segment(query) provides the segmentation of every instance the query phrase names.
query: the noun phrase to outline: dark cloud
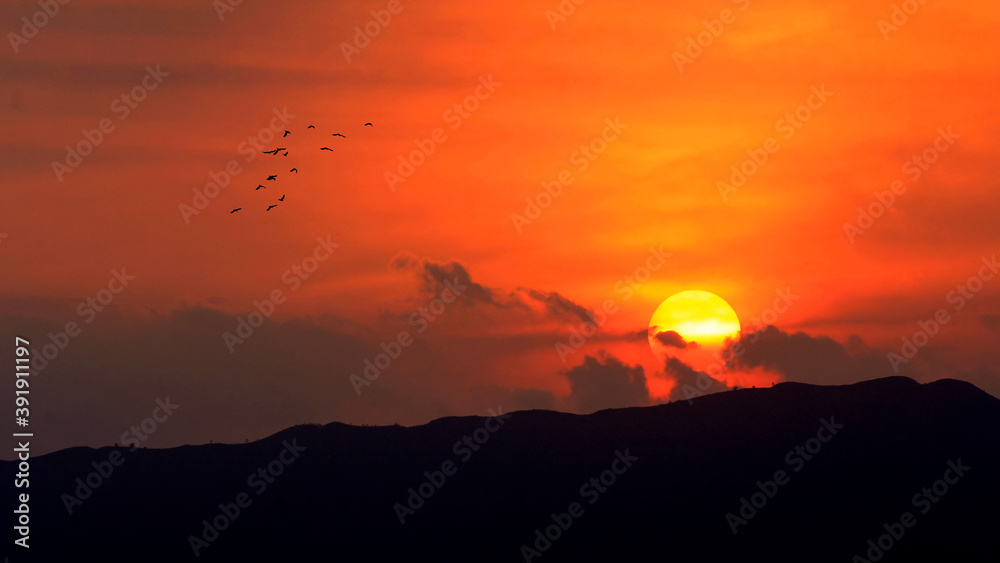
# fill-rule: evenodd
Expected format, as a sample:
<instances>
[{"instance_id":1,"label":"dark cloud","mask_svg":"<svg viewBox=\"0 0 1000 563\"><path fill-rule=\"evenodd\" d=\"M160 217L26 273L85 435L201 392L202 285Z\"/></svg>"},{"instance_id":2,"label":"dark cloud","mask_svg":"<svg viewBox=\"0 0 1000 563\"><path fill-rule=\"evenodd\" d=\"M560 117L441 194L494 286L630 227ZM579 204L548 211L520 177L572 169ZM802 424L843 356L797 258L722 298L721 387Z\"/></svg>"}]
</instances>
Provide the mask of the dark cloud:
<instances>
[{"instance_id":1,"label":"dark cloud","mask_svg":"<svg viewBox=\"0 0 1000 563\"><path fill-rule=\"evenodd\" d=\"M979 316L979 320L982 326L992 331L1000 331L1000 315L990 314L984 314Z\"/></svg>"},{"instance_id":2,"label":"dark cloud","mask_svg":"<svg viewBox=\"0 0 1000 563\"><path fill-rule=\"evenodd\" d=\"M83 318L64 314L54 320L36 317L0 320L0 332L18 334L30 339L37 373L32 375L32 390L45 395L46 401L32 404L32 425L46 436L45 447L55 449L79 445L102 446L116 442L124 431L149 416L156 399L168 397L181 407L144 446L164 447L213 441L243 442L246 438L255 439L301 422L329 422L359 415L362 404L346 378L363 367L364 360L378 351L367 341L303 319L280 323L266 321L230 353L222 335L237 332L238 319L212 309L192 308L167 313L130 314L112 307L104 310L88 325ZM46 361L43 351L53 341L63 343L57 355ZM66 321L77 322L78 334L66 337Z\"/></svg>"},{"instance_id":3,"label":"dark cloud","mask_svg":"<svg viewBox=\"0 0 1000 563\"><path fill-rule=\"evenodd\" d=\"M648 329L642 329L637 331L629 332L618 335L619 339L629 342L648 342Z\"/></svg>"},{"instance_id":4,"label":"dark cloud","mask_svg":"<svg viewBox=\"0 0 1000 563\"><path fill-rule=\"evenodd\" d=\"M694 342L689 343L685 341L681 335L675 331L665 331L661 332L657 332L654 338L663 345L680 349L684 349L695 344Z\"/></svg>"},{"instance_id":5,"label":"dark cloud","mask_svg":"<svg viewBox=\"0 0 1000 563\"><path fill-rule=\"evenodd\" d=\"M389 265L389 269L395 271L417 270L420 266L421 262L419 258L413 253L404 251L398 254L391 259Z\"/></svg>"},{"instance_id":6,"label":"dark cloud","mask_svg":"<svg viewBox=\"0 0 1000 563\"><path fill-rule=\"evenodd\" d=\"M464 303L490 305L500 309L517 308L533 311L540 309L551 318L564 322L593 322L593 312L558 293L523 287L519 287L505 295L500 291L492 289L472 281L471 276L465 266L455 261L444 263L434 261L427 258L420 258L409 252L403 252L390 259L389 268L394 271L406 271L415 273L421 281L421 292L427 296L437 296L449 288L458 288Z\"/></svg>"},{"instance_id":7,"label":"dark cloud","mask_svg":"<svg viewBox=\"0 0 1000 563\"><path fill-rule=\"evenodd\" d=\"M670 401L687 400L704 395L724 391L728 389L726 385L703 372L696 370L689 365L674 357L670 357L666 360L665 369L666 375L676 380L676 386L671 390Z\"/></svg>"},{"instance_id":8,"label":"dark cloud","mask_svg":"<svg viewBox=\"0 0 1000 563\"><path fill-rule=\"evenodd\" d=\"M732 358L730 367L734 369L745 369L762 368L782 374L789 380L819 384L844 384L895 375L916 376L915 368L910 362L899 366L899 373L895 372L888 359L888 350L870 348L859 336L851 336L843 345L826 336L812 336L802 332L786 333L773 326L768 326L762 330L744 335L741 340L733 343L727 349L727 356Z\"/></svg>"},{"instance_id":9,"label":"dark cloud","mask_svg":"<svg viewBox=\"0 0 1000 563\"><path fill-rule=\"evenodd\" d=\"M30 339L34 355L42 359L42 349L55 350L50 334L65 347L33 377L32 389L47 399L32 408L32 424L47 438L39 453L80 445L103 446L116 442L124 431L149 416L156 399L168 398L182 406L144 446L159 447L256 439L299 423L421 424L443 416L482 414L489 408L570 410L646 404L648 400L641 368L621 367L621 372L636 380L634 392L621 389L611 360L595 373L583 368L575 372L576 392L566 400L551 391L565 369L551 346L565 336L558 324L540 328L537 313L521 308L486 305L449 309L436 320L418 329L405 317L385 317L371 326L333 315L281 316L281 307L230 353L222 334L235 333L248 312L234 314L197 306L160 313L109 306L88 324L76 312L76 300L40 299L0 300L0 335L12 342L16 334ZM378 355L397 355L358 396L349 376L364 376ZM442 266L427 273L446 271L469 283L463 269ZM71 338L62 336L68 321L76 322L82 333ZM407 332L412 339L406 348L395 350L397 335ZM394 263L396 268L411 269L413 261L401 255ZM0 399L13 401L12 385L0 394ZM511 366L529 366L514 377ZM495 334L496 320L509 329Z\"/></svg>"},{"instance_id":10,"label":"dark cloud","mask_svg":"<svg viewBox=\"0 0 1000 563\"><path fill-rule=\"evenodd\" d=\"M188 444L253 440L299 423L422 424L442 416L484 414L486 409L560 409L554 393L534 388L560 373L559 359L552 353L548 366L526 376L517 390L503 388L512 379L498 359L514 361L557 340L558 333L497 337L466 328L460 339L436 323L421 333L405 322L372 327L334 316L294 317L283 320L267 319L230 353L222 334L238 334L239 316L197 307L164 313L135 313L109 306L89 324L74 313L73 305L54 301L5 309L0 318L0 336L13 342L15 334L29 339L36 358L44 359L42 349L57 350L49 335L63 347L52 360L35 362L40 371L32 377L32 389L46 400L32 405L32 425L47 438L39 454L76 445L105 446L117 442L123 432L150 415L157 399L168 398L181 406L144 446L170 447ZM358 395L349 376L363 376L379 355L396 355ZM406 348L395 349L395 338L405 329L413 339ZM75 321L80 333L72 338L63 335L67 321ZM13 402L13 385L0 395L0 399Z\"/></svg>"},{"instance_id":11,"label":"dark cloud","mask_svg":"<svg viewBox=\"0 0 1000 563\"><path fill-rule=\"evenodd\" d=\"M588 309L572 301L556 292L548 292L536 290L528 288L518 288L517 292L511 295L516 298L523 296L545 306L547 312L556 317L568 317L585 322L593 322L593 313Z\"/></svg>"},{"instance_id":12,"label":"dark cloud","mask_svg":"<svg viewBox=\"0 0 1000 563\"><path fill-rule=\"evenodd\" d=\"M761 331L745 334L740 342L731 343L724 355L729 359L727 368L731 370L747 370L759 368L782 375L787 380L824 385L848 384L896 375L909 377L922 382L950 379L969 381L995 396L1000 396L1000 356L970 359L953 347L946 345L928 345L916 350L916 354L904 360L902 343L890 348L872 347L857 335L849 336L842 344L826 336L812 336L803 332L787 333L769 325ZM890 352L896 361L890 362ZM989 343L989 336L983 339Z\"/></svg>"},{"instance_id":13,"label":"dark cloud","mask_svg":"<svg viewBox=\"0 0 1000 563\"><path fill-rule=\"evenodd\" d=\"M437 296L446 290L454 291L461 294L464 303L482 303L497 306L502 306L497 300L493 290L472 281L469 273L463 265L457 262L437 263L426 258L422 259L409 252L403 252L394 257L389 263L390 270L414 272L420 279L422 283L421 291L428 295Z\"/></svg>"},{"instance_id":14,"label":"dark cloud","mask_svg":"<svg viewBox=\"0 0 1000 563\"><path fill-rule=\"evenodd\" d=\"M613 408L650 405L650 401L646 378L642 365L629 366L612 356L602 355L601 359L588 355L581 364L572 368L565 373L571 385L571 395L565 399L565 405L576 412L585 414L608 408Z\"/></svg>"}]
</instances>

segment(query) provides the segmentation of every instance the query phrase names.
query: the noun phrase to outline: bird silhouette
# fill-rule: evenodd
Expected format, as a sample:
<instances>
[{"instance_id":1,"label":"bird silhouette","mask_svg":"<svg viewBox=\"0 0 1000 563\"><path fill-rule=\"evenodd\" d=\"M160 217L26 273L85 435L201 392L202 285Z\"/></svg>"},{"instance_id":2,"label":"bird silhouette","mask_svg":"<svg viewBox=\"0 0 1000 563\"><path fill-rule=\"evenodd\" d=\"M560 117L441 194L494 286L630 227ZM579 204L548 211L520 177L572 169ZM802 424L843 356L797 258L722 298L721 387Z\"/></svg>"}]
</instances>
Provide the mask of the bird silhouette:
<instances>
[{"instance_id":1,"label":"bird silhouette","mask_svg":"<svg viewBox=\"0 0 1000 563\"><path fill-rule=\"evenodd\" d=\"M333 150L327 147L323 147L319 150L325 150L333 152L331 151Z\"/></svg>"},{"instance_id":2,"label":"bird silhouette","mask_svg":"<svg viewBox=\"0 0 1000 563\"><path fill-rule=\"evenodd\" d=\"M283 156L288 156L288 151L287 151L283 153Z\"/></svg>"},{"instance_id":3,"label":"bird silhouette","mask_svg":"<svg viewBox=\"0 0 1000 563\"><path fill-rule=\"evenodd\" d=\"M283 138L290 134L291 134L291 132L287 130L285 130L283 136Z\"/></svg>"},{"instance_id":4,"label":"bird silhouette","mask_svg":"<svg viewBox=\"0 0 1000 563\"><path fill-rule=\"evenodd\" d=\"M346 138L343 134L337 133L331 135L334 136L338 136L344 138Z\"/></svg>"},{"instance_id":5,"label":"bird silhouette","mask_svg":"<svg viewBox=\"0 0 1000 563\"><path fill-rule=\"evenodd\" d=\"M234 209L230 212L231 214L241 210L243 208L236 208Z\"/></svg>"},{"instance_id":6,"label":"bird silhouette","mask_svg":"<svg viewBox=\"0 0 1000 563\"><path fill-rule=\"evenodd\" d=\"M373 127L373 124L369 122L368 122L364 124L364 126L368 126Z\"/></svg>"},{"instance_id":7,"label":"bird silhouette","mask_svg":"<svg viewBox=\"0 0 1000 563\"><path fill-rule=\"evenodd\" d=\"M266 211L270 211L273 208L277 206L275 203L274 205L270 205L266 210Z\"/></svg>"},{"instance_id":8,"label":"bird silhouette","mask_svg":"<svg viewBox=\"0 0 1000 563\"><path fill-rule=\"evenodd\" d=\"M276 175L269 175L266 179L266 181L271 181L276 180Z\"/></svg>"},{"instance_id":9,"label":"bird silhouette","mask_svg":"<svg viewBox=\"0 0 1000 563\"><path fill-rule=\"evenodd\" d=\"M282 201L283 202L285 198L285 197L284 193L278 200L278 201Z\"/></svg>"},{"instance_id":10,"label":"bird silhouette","mask_svg":"<svg viewBox=\"0 0 1000 563\"><path fill-rule=\"evenodd\" d=\"M266 187L262 185L258 185L256 189L255 187L255 191L256 191L263 188L264 189L266 189Z\"/></svg>"},{"instance_id":11,"label":"bird silhouette","mask_svg":"<svg viewBox=\"0 0 1000 563\"><path fill-rule=\"evenodd\" d=\"M306 128L309 129L315 129L315 126L314 125L310 125Z\"/></svg>"},{"instance_id":12,"label":"bird silhouette","mask_svg":"<svg viewBox=\"0 0 1000 563\"><path fill-rule=\"evenodd\" d=\"M289 170L291 171L289 172L293 172L298 173L298 172L297 168L293 168Z\"/></svg>"}]
</instances>

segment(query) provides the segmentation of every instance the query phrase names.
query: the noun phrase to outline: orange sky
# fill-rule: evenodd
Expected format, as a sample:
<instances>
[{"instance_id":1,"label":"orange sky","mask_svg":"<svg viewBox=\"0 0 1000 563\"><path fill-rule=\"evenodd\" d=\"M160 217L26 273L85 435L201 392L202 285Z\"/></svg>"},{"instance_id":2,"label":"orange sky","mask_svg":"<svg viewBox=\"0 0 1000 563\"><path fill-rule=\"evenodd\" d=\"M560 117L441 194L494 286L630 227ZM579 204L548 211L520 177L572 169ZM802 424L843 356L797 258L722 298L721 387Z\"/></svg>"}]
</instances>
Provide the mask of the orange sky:
<instances>
[{"instance_id":1,"label":"orange sky","mask_svg":"<svg viewBox=\"0 0 1000 563\"><path fill-rule=\"evenodd\" d=\"M928 2L886 38L877 23L892 18L893 2L807 7L791 2L585 2L553 27L545 14L560 3L510 2L501 7L450 1L400 3L401 11L347 62L342 47L389 1L243 3L220 19L210 1L164 0L138 6L108 1L68 4L28 42L0 50L0 109L6 128L0 251L4 327L13 334L38 326L37 337L78 317L77 304L106 286L114 268L137 277L47 371L116 396L95 435L64 429L59 413L89 412L74 385L51 382L54 403L39 408L61 444L103 443L163 392L205 407L161 443L244 438L303 421L418 422L448 414L480 414L503 399L526 407L503 393L532 389L565 398L572 388L564 371L603 351L629 365L642 365L654 396L673 385L643 342L622 336L644 329L656 305L678 290L701 289L722 295L745 322L772 306L779 289L802 296L773 325L844 342L856 334L869 346L890 350L947 302L949 290L977 274L982 259L997 253L997 113L1000 7L991 2ZM376 352L439 287L419 281L424 265L458 264L497 301L452 307L418 340L423 349L371 386L374 398L356 397L346 376L363 368L360 358L324 357L324 334L350 335ZM1000 278L987 282L922 353L943 377L959 375L998 395ZM274 331L316 328L317 337L260 334L231 356L219 337L184 340L182 326L214 311L230 325L274 289L290 289L281 276L328 235L341 246L275 310ZM554 293L591 311L613 298L621 310L564 365L554 348L579 322L550 312L527 291ZM253 353L288 354L283 337L318 353L274 403L266 376L242 386L238 377ZM286 107L292 135L266 147L289 146L289 157L242 153L239 147ZM905 188L889 210L852 243L843 227L899 179ZM233 159L242 170L203 211L185 220L180 207ZM115 128L60 182L52 166L107 117ZM404 182L389 188L385 175L439 127L447 137ZM717 185L772 137L780 147L725 201ZM533 222L519 227L512 218L565 170L572 181ZM672 255L628 300L614 285L646 263L652 246ZM149 65L168 74L123 120L112 102L141 83ZM933 146L941 128L959 135L917 179L903 169L908 160ZM720 16L733 21L679 72L675 56ZM139 338L149 349L121 350L97 341L159 330L180 338L171 352L157 338ZM5 30L17 33L38 5L16 1L0 7ZM628 125L583 169L579 148L609 134L608 119ZM230 392L254 407L209 417ZM811 101L810 117L791 131L779 121ZM250 424L254 411L298 409ZM172 353L191 360L182 366L151 362ZM453 106L465 102L479 107L459 119ZM215 379L217 391L198 393L204 379ZM271 212L264 209L283 193L287 199ZM813 88L833 93L818 104ZM213 435L194 421L219 427ZM408 267L389 267L401 255Z\"/></svg>"}]
</instances>

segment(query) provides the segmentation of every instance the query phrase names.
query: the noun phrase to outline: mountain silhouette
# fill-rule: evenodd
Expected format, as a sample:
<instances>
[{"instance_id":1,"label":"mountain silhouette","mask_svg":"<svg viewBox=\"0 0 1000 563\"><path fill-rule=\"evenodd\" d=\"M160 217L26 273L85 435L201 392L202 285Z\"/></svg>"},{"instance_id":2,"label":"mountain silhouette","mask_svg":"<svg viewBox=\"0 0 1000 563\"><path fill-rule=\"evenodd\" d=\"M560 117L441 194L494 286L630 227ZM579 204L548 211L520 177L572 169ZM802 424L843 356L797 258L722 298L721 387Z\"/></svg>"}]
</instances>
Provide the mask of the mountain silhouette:
<instances>
[{"instance_id":1,"label":"mountain silhouette","mask_svg":"<svg viewBox=\"0 0 1000 563\"><path fill-rule=\"evenodd\" d=\"M31 554L40 561L274 561L583 562L706 561L831 562L878 561L997 562L1000 558L1000 401L968 383L949 379L925 384L895 376L841 387L783 383L770 388L729 391L664 405L606 410L583 416L534 409L489 417L448 417L419 426L299 425L253 443L188 446L169 449L73 448L31 459ZM102 471L108 475L67 513L67 495L85 494L88 476ZM905 511L915 518L910 527L897 524ZM17 472L13 461L0 462L7 476ZM944 495L933 486L946 478L952 481ZM937 501L922 496L925 487Z\"/></svg>"}]
</instances>

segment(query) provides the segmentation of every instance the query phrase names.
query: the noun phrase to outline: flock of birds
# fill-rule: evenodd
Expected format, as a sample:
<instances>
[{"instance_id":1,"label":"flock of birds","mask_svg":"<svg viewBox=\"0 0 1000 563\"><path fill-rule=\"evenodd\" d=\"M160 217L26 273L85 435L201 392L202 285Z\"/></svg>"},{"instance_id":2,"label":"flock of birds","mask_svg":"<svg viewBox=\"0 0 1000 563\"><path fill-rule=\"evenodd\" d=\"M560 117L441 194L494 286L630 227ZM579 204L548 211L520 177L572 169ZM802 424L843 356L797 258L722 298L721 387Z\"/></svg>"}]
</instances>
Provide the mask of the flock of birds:
<instances>
[{"instance_id":1,"label":"flock of birds","mask_svg":"<svg viewBox=\"0 0 1000 563\"><path fill-rule=\"evenodd\" d=\"M280 153L284 156L288 156L289 152L287 147L278 147L268 151L261 151L265 154L276 156ZM263 181L277 181L277 174L271 174ZM278 206L278 203L269 205L266 209L267 212ZM293 132L285 130L282 138L288 137ZM333 133L332 136L337 137L346 138L346 136L340 133ZM254 190L266 189L266 185L259 184ZM294 167L289 170L289 173L293 173L298 174L298 169ZM231 214L241 211L242 207L232 209ZM319 149L334 152L331 148L324 146ZM284 194L276 201L283 202L286 196ZM373 127L373 123L367 122L363 126ZM315 125L309 125L306 129L315 129Z\"/></svg>"}]
</instances>

